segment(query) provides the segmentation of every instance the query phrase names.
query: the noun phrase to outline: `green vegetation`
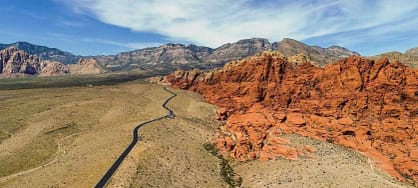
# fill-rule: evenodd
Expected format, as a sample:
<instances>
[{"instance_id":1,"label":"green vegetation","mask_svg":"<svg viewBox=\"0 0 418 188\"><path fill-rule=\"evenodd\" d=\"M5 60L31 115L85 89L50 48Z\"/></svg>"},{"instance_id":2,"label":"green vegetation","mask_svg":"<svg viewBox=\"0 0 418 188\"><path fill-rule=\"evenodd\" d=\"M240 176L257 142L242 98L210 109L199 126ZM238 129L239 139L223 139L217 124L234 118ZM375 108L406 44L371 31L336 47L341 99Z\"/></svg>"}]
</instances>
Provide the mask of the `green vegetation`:
<instances>
[{"instance_id":1,"label":"green vegetation","mask_svg":"<svg viewBox=\"0 0 418 188\"><path fill-rule=\"evenodd\" d=\"M240 187L242 183L242 179L239 175L235 173L229 164L227 160L224 159L222 155L218 153L214 144L210 143L206 143L202 146L213 155L219 158L221 162L220 163L221 168L220 173L221 176L226 183L231 187Z\"/></svg>"},{"instance_id":2,"label":"green vegetation","mask_svg":"<svg viewBox=\"0 0 418 188\"><path fill-rule=\"evenodd\" d=\"M80 75L72 76L74 75L62 76L43 77L21 78L0 78L0 90L24 89L43 88L48 88L61 87L59 88L74 86L81 86L104 85L112 85L116 84L135 80L139 79L143 79L151 76L158 73L131 72L127 73L114 73L91 75Z\"/></svg>"}]
</instances>

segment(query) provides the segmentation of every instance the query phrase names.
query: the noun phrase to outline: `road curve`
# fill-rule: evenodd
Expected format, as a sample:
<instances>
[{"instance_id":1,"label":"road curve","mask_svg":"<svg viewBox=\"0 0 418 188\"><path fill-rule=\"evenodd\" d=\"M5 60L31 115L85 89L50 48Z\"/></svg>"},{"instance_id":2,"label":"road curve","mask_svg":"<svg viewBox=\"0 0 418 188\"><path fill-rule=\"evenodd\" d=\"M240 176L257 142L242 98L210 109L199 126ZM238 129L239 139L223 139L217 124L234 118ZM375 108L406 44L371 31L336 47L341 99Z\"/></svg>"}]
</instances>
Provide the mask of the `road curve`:
<instances>
[{"instance_id":1,"label":"road curve","mask_svg":"<svg viewBox=\"0 0 418 188\"><path fill-rule=\"evenodd\" d=\"M176 93L173 92L164 87L164 90L172 94L172 96L166 99L164 103L163 102L162 107L168 111L168 114L164 116L157 118L149 120L138 125L133 129L132 136L132 141L130 144L118 158L108 170L101 179L96 185L95 188L100 188L105 187L107 183L123 161L134 147L138 141L138 129L147 124L167 118L171 119L175 118L175 113L165 105L172 99L177 96Z\"/></svg>"}]
</instances>

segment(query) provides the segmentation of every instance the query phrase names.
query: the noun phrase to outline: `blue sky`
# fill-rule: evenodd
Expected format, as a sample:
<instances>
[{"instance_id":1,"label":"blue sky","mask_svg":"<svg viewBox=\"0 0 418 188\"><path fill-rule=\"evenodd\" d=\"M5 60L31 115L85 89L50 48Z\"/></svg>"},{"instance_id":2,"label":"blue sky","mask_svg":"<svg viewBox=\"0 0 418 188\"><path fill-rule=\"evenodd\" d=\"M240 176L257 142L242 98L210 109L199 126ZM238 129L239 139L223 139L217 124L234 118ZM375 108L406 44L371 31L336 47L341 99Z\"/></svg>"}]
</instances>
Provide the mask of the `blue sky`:
<instances>
[{"instance_id":1,"label":"blue sky","mask_svg":"<svg viewBox=\"0 0 418 188\"><path fill-rule=\"evenodd\" d=\"M163 0L0 0L0 43L12 43L18 41L27 41L32 43L61 49L78 55L91 55L112 54L147 47L157 46L169 42L176 43L204 45L215 48L225 43L234 42L240 39L258 37L267 38L271 41L279 41L283 38L293 38L311 45L326 47L333 45L339 45L358 52L364 55L372 55L389 51L398 51L403 52L410 48L418 46L418 0L284 0Z\"/></svg>"}]
</instances>

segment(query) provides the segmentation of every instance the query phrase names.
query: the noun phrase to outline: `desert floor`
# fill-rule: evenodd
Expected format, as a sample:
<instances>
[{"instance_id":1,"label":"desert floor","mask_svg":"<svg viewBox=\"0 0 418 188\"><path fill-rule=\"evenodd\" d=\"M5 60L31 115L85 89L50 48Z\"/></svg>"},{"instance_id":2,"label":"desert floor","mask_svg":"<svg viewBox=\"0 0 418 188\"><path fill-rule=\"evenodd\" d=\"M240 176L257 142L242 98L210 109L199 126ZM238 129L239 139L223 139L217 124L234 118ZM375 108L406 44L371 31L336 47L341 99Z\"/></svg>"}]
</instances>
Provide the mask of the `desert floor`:
<instances>
[{"instance_id":1,"label":"desert floor","mask_svg":"<svg viewBox=\"0 0 418 188\"><path fill-rule=\"evenodd\" d=\"M164 91L162 86L151 84L139 80L113 85L88 85L59 88L42 88L11 90L0 90L0 187L93 187L101 177L130 142L132 130L138 123L167 114L161 105L170 94ZM108 187L228 187L221 165L222 160L203 147L214 135L221 122L214 121L215 107L204 102L199 95L187 91L173 90L179 95L167 104L178 116L174 119L167 119L149 124L139 130L140 141L109 182ZM242 179L242 187L406 187L373 167L373 161L354 151L330 143L322 142L294 135L287 135L293 144L313 145L317 150L314 158L304 158L294 161L280 159L269 161L253 161L245 163L232 160L228 163Z\"/></svg>"}]
</instances>

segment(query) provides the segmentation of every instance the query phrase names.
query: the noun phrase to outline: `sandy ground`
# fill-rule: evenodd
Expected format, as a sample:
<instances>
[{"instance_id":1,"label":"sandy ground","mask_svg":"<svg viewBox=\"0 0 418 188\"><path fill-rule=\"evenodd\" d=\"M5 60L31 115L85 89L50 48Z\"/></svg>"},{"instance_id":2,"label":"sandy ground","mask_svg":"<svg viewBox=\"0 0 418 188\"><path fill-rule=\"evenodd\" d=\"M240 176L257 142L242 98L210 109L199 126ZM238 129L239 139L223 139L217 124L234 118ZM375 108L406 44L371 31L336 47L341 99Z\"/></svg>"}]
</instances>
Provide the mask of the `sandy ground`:
<instances>
[{"instance_id":1,"label":"sandy ground","mask_svg":"<svg viewBox=\"0 0 418 188\"><path fill-rule=\"evenodd\" d=\"M37 89L13 91L0 91L0 96L8 96L0 99L0 104L9 110L0 112L0 131L11 133L11 137L3 140L0 145L0 187L93 187L130 142L132 129L139 123L167 113L160 105L170 94L165 92L161 86L139 82L133 82L114 86L77 87L64 89ZM203 144L210 140L219 126L219 122L214 121L214 107L206 103L197 95L189 92L176 90L178 96L167 105L174 110L177 116L175 120L167 119L152 123L140 129L140 142L132 151L109 182L108 187L227 187L220 174L219 159L204 149ZM243 178L243 187L406 187L373 167L373 162L356 152L330 143L322 142L298 136L287 135L294 145L313 145L317 150L315 158L302 158L296 161L283 160L240 162L232 161L233 169ZM18 104L40 107L23 112ZM13 124L17 129L7 129L7 123Z\"/></svg>"},{"instance_id":2,"label":"sandy ground","mask_svg":"<svg viewBox=\"0 0 418 188\"><path fill-rule=\"evenodd\" d=\"M375 168L373 161L361 154L353 150L322 141L318 141L308 138L296 135L285 135L284 137L289 139L294 146L310 145L316 147L315 157L309 158L301 158L295 161L291 161L284 159L280 159L268 161L254 161L246 163L237 163L233 165L236 172L240 174L244 181L242 187L293 187L297 188L302 187L330 187L341 188L339 187L354 188L371 187L382 188L409 187L400 183L390 177L383 172Z\"/></svg>"},{"instance_id":3,"label":"sandy ground","mask_svg":"<svg viewBox=\"0 0 418 188\"><path fill-rule=\"evenodd\" d=\"M0 187L90 187L95 184L129 143L131 138L131 130L140 122L165 114L165 110L154 105L162 103L169 94L164 92L160 86L132 83L115 86L107 86L96 88L83 88L61 91L54 94L70 95L74 93L74 98L56 106L47 111L31 114L24 126L9 138L3 141L0 145L1 154L0 159L0 170L6 172L16 164L26 163L31 164L0 178ZM51 140L47 137L52 137L53 143L44 145L52 150L51 154L33 163L25 157L21 157L21 155L29 154L21 149L29 149L33 141L42 138ZM46 133L59 128L68 121L78 120L77 123L78 129L67 134L55 134L51 136ZM94 91L94 97L85 100L77 97L76 93L83 93L85 89ZM74 133L78 134L63 141L61 151L57 151L59 141L63 138ZM8 178L10 175L35 168L37 169L16 177ZM78 119L73 117L72 112L80 115ZM31 95L36 95L38 90L33 90ZM22 100L20 97L13 100Z\"/></svg>"}]
</instances>

